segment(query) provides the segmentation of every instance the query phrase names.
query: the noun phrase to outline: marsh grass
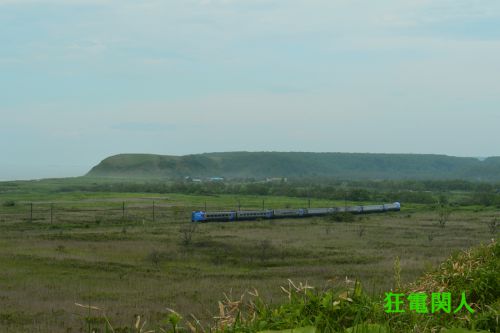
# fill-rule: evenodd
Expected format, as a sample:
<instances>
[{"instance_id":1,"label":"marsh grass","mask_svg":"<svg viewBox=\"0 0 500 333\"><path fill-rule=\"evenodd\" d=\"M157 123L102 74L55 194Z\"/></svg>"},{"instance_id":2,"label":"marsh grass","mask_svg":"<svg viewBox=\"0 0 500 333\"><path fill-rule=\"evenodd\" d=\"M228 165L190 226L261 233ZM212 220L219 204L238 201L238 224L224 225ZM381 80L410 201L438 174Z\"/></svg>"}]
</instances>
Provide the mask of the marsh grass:
<instances>
[{"instance_id":1,"label":"marsh grass","mask_svg":"<svg viewBox=\"0 0 500 333\"><path fill-rule=\"evenodd\" d=\"M444 230L437 227L435 211L415 207L407 212L371 215L368 220L357 217L346 223L320 218L204 224L198 225L188 247L182 244L180 229L191 224L188 212L193 208L202 206L207 197L176 195L166 195L157 200L157 219L153 223L148 206L154 194L139 196L142 200L136 201L137 215L131 214L123 221L120 211L103 212L106 207L119 208L123 200L129 200L130 205L138 199L128 195L117 197L96 195L97 203L90 194L85 194L86 214L71 211L79 205L71 201L66 209L57 210L53 225L46 218L47 211L40 210L39 217L46 217L32 223L26 220L26 206L2 207L0 227L0 304L4 319L0 321L0 332L57 332L62 327L77 331L83 328L81 320L73 314L74 303L89 299L100 308L110 309L105 313L114 327L134 327L131 318L139 315L150 324L165 320L165 307L172 308L183 314L195 314L201 325L206 328L218 308L216 300L229 290L238 296L256 287L266 304L283 301L280 285L289 278L295 281L307 281L319 289L343 285L346 275L352 280L363 281L366 293L375 295L393 288L392 279L394 259L400 257L402 283L413 281L425 268L436 264L453 252L488 240L492 236L485 224L491 220L493 211L466 209L454 211ZM298 207L299 201L292 198L266 198L266 206L290 204ZM234 196L213 197L209 205L222 207L234 205ZM55 208L64 208L69 198L52 195L48 198L56 203ZM250 197L245 207L261 207L262 197ZM101 218L98 224L94 215L88 215L93 206ZM431 231L435 235L432 242L427 238ZM200 327L192 320L193 326Z\"/></svg>"},{"instance_id":2,"label":"marsh grass","mask_svg":"<svg viewBox=\"0 0 500 333\"><path fill-rule=\"evenodd\" d=\"M472 332L478 329L485 330L480 332L498 332L500 311L498 307L500 300L500 287L498 275L500 268L500 245L495 241L487 245L483 245L455 254L443 262L437 269L425 274L413 283L402 285L398 282L400 273L399 258L396 258L394 272L397 291L410 292L423 292L448 291L455 295L467 290L468 300L475 310L474 314L450 314L439 312L430 316L407 311L401 314L388 314L383 312L384 304L381 298L370 297L365 294L359 281L346 280L346 285L342 291L332 289L318 290L308 284L295 283L288 279L288 286L280 288L288 299L280 304L269 304L262 300L256 290L246 293L254 298L246 301L244 294L238 300L232 301L226 296L225 300L219 303L219 314L216 318L214 332L249 332L279 330L283 333L288 329L307 332L412 332L416 333L437 332ZM457 306L458 302L454 301L453 306Z\"/></svg>"}]
</instances>

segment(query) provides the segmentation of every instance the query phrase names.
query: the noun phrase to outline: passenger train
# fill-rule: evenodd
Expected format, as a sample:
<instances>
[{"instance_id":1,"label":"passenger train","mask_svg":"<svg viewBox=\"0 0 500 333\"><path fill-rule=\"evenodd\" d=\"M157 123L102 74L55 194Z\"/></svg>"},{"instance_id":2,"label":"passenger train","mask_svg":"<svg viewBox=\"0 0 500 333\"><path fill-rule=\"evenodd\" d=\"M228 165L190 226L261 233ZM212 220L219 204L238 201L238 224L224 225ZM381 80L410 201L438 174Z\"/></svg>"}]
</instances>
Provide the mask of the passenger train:
<instances>
[{"instance_id":1,"label":"passenger train","mask_svg":"<svg viewBox=\"0 0 500 333\"><path fill-rule=\"evenodd\" d=\"M308 208L290 209L241 211L215 211L211 212L205 211L192 211L192 222L209 222L216 221L229 222L245 220L265 219L288 218L300 217L319 216L338 213L352 213L356 214L371 213L377 213L391 211L399 211L401 206L399 202L395 202L391 204L375 205L323 208Z\"/></svg>"}]
</instances>

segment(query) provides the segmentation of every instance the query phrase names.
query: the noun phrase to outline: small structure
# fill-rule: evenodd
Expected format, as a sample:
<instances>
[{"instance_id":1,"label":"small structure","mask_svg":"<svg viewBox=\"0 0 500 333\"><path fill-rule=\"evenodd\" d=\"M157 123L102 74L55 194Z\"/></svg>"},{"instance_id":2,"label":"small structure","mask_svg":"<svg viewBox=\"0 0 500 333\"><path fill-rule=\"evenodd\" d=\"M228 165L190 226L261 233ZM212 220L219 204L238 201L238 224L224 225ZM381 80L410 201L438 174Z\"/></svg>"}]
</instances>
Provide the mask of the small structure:
<instances>
[{"instance_id":1,"label":"small structure","mask_svg":"<svg viewBox=\"0 0 500 333\"><path fill-rule=\"evenodd\" d=\"M266 178L266 182L287 182L287 178L285 177L273 177L269 178Z\"/></svg>"},{"instance_id":2,"label":"small structure","mask_svg":"<svg viewBox=\"0 0 500 333\"><path fill-rule=\"evenodd\" d=\"M209 180L213 182L219 182L224 181L224 178L222 177L211 177Z\"/></svg>"}]
</instances>

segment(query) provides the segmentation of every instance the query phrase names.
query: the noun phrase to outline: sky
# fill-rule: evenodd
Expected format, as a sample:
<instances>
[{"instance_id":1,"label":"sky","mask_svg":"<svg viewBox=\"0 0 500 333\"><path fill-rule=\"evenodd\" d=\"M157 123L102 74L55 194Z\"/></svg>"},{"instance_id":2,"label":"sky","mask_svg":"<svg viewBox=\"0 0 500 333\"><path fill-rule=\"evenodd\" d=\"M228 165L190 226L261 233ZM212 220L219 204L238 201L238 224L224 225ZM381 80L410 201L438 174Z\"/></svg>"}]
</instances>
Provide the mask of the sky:
<instances>
[{"instance_id":1,"label":"sky","mask_svg":"<svg viewBox=\"0 0 500 333\"><path fill-rule=\"evenodd\" d=\"M488 0L133 0L0 0L0 180L79 176L108 156L121 153L151 153L171 155L227 151L297 151L395 153L424 153L481 157L500 156L500 0Z\"/></svg>"}]
</instances>

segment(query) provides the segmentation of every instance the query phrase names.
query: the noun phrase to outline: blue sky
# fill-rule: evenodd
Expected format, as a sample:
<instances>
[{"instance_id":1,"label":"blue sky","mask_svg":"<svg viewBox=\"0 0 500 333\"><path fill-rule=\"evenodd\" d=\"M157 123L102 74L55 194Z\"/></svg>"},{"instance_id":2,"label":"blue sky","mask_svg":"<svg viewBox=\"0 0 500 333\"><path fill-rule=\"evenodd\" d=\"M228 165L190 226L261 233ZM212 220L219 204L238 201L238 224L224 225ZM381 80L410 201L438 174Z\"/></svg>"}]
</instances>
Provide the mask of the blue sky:
<instances>
[{"instance_id":1,"label":"blue sky","mask_svg":"<svg viewBox=\"0 0 500 333\"><path fill-rule=\"evenodd\" d=\"M319 151L409 153L432 153L462 156L500 156L500 1L428 0L367 1L345 0L143 0L0 0L0 146L1 152L0 179L21 179L81 175L108 155L136 152L174 155L218 151Z\"/></svg>"}]
</instances>

